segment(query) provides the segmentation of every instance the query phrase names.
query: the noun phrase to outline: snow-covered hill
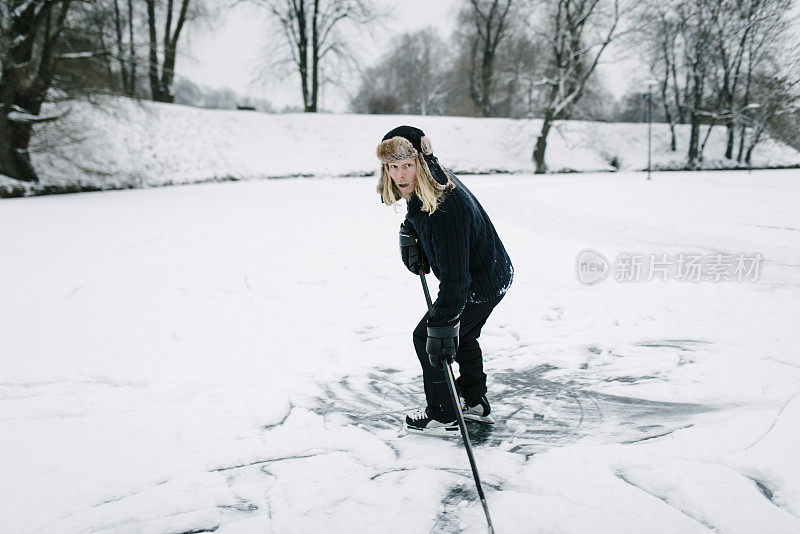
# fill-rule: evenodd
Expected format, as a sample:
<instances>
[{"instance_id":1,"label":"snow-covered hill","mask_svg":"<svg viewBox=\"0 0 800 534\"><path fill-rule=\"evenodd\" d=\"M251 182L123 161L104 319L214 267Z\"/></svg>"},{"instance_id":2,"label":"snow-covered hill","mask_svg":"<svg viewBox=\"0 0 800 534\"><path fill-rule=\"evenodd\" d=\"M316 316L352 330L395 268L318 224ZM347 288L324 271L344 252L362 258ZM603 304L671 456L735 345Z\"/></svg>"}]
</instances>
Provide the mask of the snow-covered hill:
<instances>
[{"instance_id":1,"label":"snow-covered hill","mask_svg":"<svg viewBox=\"0 0 800 534\"><path fill-rule=\"evenodd\" d=\"M34 162L43 180L34 187L0 176L0 195L73 190L110 189L225 180L302 176L360 176L374 173L378 165L373 150L384 133L399 124L413 124L425 130L432 140L436 154L444 164L459 173L532 172L531 151L542 121L538 120L493 119L383 115L274 114L241 111L211 110L117 99L95 108L85 103L74 103L69 114L59 123L41 126L36 134ZM563 121L550 133L546 157L548 166L553 172L586 171L641 170L647 165L647 124ZM674 169L684 166L689 126L680 126L678 152L669 152L669 130L665 124L653 125L653 168ZM770 139L758 146L753 158L754 167L780 167L800 165L800 152ZM706 149L706 168L735 167L735 162L723 159L725 136L721 127L711 133Z\"/></svg>"}]
</instances>

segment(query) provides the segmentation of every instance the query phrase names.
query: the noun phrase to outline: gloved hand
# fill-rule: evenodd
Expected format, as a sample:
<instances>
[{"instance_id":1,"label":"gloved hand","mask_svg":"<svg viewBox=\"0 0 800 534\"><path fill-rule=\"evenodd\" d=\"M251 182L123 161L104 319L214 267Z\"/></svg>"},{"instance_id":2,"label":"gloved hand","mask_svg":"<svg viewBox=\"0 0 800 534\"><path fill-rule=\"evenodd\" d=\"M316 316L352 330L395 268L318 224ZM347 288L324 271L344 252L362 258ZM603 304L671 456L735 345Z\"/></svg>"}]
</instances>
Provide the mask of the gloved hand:
<instances>
[{"instance_id":1,"label":"gloved hand","mask_svg":"<svg viewBox=\"0 0 800 534\"><path fill-rule=\"evenodd\" d=\"M457 318L436 322L432 325L430 320L427 327L427 334L426 351L432 366L444 369L444 360L452 364L458 349L459 339L460 320Z\"/></svg>"},{"instance_id":2,"label":"gloved hand","mask_svg":"<svg viewBox=\"0 0 800 534\"><path fill-rule=\"evenodd\" d=\"M426 274L430 271L430 267L422 249L420 239L417 233L413 227L408 221L404 221L401 225L399 235L400 250L402 259L404 263L411 272L418 275L421 269Z\"/></svg>"}]
</instances>

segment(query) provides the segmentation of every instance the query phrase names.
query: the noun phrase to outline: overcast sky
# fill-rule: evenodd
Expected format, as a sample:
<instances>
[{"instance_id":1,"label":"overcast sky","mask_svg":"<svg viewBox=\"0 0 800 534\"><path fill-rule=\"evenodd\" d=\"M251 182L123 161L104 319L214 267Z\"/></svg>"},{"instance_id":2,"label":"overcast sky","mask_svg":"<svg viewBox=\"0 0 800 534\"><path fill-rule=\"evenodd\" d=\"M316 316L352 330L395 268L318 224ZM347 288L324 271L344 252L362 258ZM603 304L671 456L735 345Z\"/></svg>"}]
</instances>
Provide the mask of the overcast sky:
<instances>
[{"instance_id":1,"label":"overcast sky","mask_svg":"<svg viewBox=\"0 0 800 534\"><path fill-rule=\"evenodd\" d=\"M263 61L265 45L271 26L265 9L243 3L205 23L187 26L186 40L181 43L182 54L176 62L177 75L185 77L199 84L217 88L229 87L241 95L267 99L279 110L288 105L302 107L298 74L287 75L283 81L272 79L266 84L253 82L255 75ZM372 65L390 46L393 37L431 25L440 31L444 41L448 40L454 28L456 13L465 0L403 0L402 2L380 3L395 11L382 25L374 24L359 40L358 52L363 65ZM628 89L631 66L617 61L610 55L605 59L609 62L600 70L608 90L618 97ZM339 112L346 111L349 98L346 90L327 86L321 96L321 108ZM357 80L347 90L357 92Z\"/></svg>"}]
</instances>

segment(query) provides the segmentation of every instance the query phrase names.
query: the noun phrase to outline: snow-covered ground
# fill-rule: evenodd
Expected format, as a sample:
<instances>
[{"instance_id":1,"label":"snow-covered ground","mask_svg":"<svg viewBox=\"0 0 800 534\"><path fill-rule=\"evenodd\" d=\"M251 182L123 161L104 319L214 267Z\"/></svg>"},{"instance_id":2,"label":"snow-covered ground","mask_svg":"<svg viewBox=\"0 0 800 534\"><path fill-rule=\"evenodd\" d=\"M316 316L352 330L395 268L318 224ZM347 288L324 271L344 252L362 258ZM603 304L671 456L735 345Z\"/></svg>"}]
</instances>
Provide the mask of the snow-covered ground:
<instances>
[{"instance_id":1,"label":"snow-covered ground","mask_svg":"<svg viewBox=\"0 0 800 534\"><path fill-rule=\"evenodd\" d=\"M403 213L378 204L373 178L260 181L4 200L0 206L0 341L0 531L18 533L88 533L485 532L485 523L461 442L399 433L403 411L420 406L422 389L410 332L426 308L419 283L400 263L396 235ZM475 451L497 532L620 533L663 532L800 533L800 353L800 277L798 252L800 171L656 173L650 183L639 173L544 176L462 176L492 217L517 269L513 287L487 323L481 338L497 426L471 428ZM620 255L701 255L708 264L719 254L757 258L764 259L743 281L679 281L677 272L652 281L616 281L625 273ZM594 286L578 283L575 263L579 252L590 247L621 269Z\"/></svg>"},{"instance_id":2,"label":"snow-covered ground","mask_svg":"<svg viewBox=\"0 0 800 534\"><path fill-rule=\"evenodd\" d=\"M33 144L33 161L42 181L35 185L0 177L0 195L82 189L111 189L169 184L295 176L363 176L377 171L374 149L383 134L399 124L413 124L428 133L438 158L457 173L527 173L533 170L531 154L542 124L538 119L529 120L381 115L313 114L270 114L247 111L207 110L184 106L114 99L98 107L76 102L63 120L38 126ZM647 124L559 121L549 135L545 161L550 171L613 171L612 163L622 170L639 170L647 168ZM689 136L689 125L677 126L678 142L677 152L669 151L669 125L653 124L653 169L684 168ZM752 159L754 167L784 167L800 165L800 153L785 145L768 139L757 146ZM736 161L722 159L726 138L722 127L715 127L708 141L703 165L708 168L735 168Z\"/></svg>"}]
</instances>

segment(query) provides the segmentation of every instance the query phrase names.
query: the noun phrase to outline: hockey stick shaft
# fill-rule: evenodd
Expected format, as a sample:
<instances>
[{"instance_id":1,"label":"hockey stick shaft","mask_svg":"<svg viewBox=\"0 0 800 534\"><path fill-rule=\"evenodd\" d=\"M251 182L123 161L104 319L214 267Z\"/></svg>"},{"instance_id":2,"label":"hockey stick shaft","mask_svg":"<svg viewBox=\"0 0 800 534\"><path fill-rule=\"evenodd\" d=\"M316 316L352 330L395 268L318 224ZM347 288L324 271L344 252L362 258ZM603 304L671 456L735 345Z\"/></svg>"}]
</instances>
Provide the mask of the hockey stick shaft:
<instances>
[{"instance_id":1,"label":"hockey stick shaft","mask_svg":"<svg viewBox=\"0 0 800 534\"><path fill-rule=\"evenodd\" d=\"M477 490L486 518L488 525L489 533L494 534L494 530L486 499L482 487L470 440L468 435L455 384L455 380L450 362L445 359L444 366L446 380L452 401L456 412L458 424L468 457ZM419 273L429 311L432 309L432 303L424 272L420 269Z\"/></svg>"}]
</instances>

